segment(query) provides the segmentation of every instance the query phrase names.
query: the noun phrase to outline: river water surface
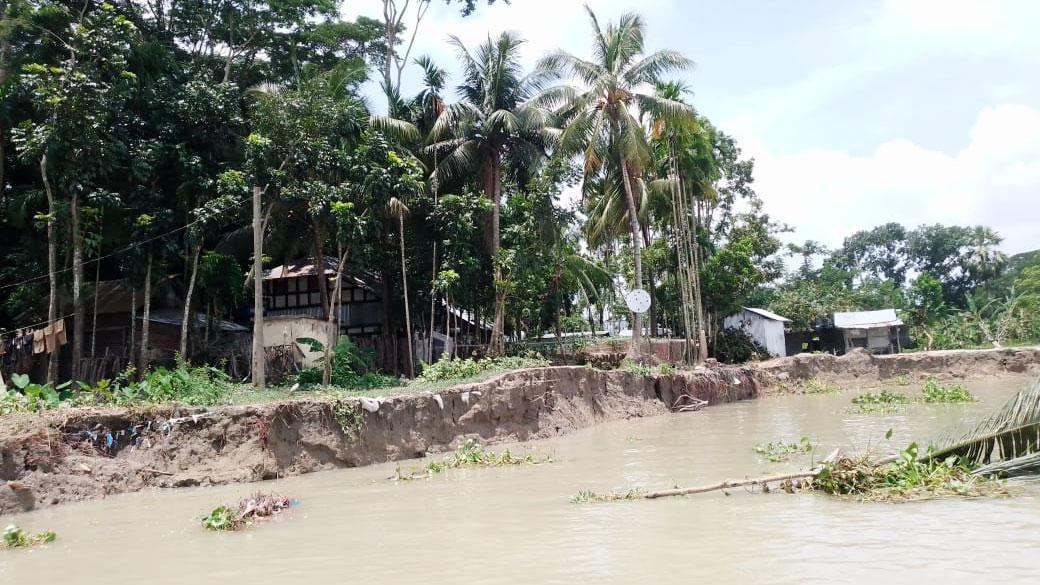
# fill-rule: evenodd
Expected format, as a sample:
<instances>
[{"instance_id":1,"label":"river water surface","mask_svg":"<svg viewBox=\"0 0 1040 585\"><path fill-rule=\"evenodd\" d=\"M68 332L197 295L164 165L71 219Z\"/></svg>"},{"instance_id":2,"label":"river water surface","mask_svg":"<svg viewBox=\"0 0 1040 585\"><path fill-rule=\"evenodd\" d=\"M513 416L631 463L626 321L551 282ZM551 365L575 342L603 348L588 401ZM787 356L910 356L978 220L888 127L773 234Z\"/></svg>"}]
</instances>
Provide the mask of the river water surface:
<instances>
[{"instance_id":1,"label":"river water surface","mask_svg":"<svg viewBox=\"0 0 1040 585\"><path fill-rule=\"evenodd\" d=\"M809 466L809 456L781 464L763 462L751 449L757 443L808 436L818 445L817 460L838 445L849 451L874 447L883 451L935 437L951 425L965 425L996 408L1027 380L1015 379L969 384L982 400L970 405L914 405L896 414L857 415L846 412L853 394L772 397L712 407L700 412L610 423L556 439L525 444L512 449L554 455L553 464L492 469L450 470L429 480L390 482L396 464L326 472L260 484L137 493L52 508L3 519L33 531L56 530L57 542L28 550L0 551L0 583L91 583L413 584L755 583L1037 583L1040 573L1040 490L1034 486L1014 487L1018 497L1004 499L946 500L898 504L861 503L808 494L715 493L661 500L575 505L568 498L584 488L602 492L616 488L689 486ZM299 500L299 505L272 521L237 533L213 534L201 529L198 517L223 502L231 503L257 489L279 492ZM422 463L405 461L403 470Z\"/></svg>"}]
</instances>

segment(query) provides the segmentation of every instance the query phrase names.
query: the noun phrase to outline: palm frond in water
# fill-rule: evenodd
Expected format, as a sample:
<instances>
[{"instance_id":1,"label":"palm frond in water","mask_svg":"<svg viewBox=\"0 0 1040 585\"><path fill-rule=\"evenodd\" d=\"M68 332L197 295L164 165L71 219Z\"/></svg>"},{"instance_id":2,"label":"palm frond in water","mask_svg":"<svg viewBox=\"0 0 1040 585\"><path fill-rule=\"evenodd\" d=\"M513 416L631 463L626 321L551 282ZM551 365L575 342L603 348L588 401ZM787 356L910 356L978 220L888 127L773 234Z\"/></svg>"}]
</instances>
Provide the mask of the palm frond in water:
<instances>
[{"instance_id":1,"label":"palm frond in water","mask_svg":"<svg viewBox=\"0 0 1040 585\"><path fill-rule=\"evenodd\" d=\"M984 475L1001 474L1008 476L1030 474L1040 472L1040 378L1028 388L1021 390L996 413L980 423L965 436L940 442L939 448L930 452L924 459L944 459L951 456L962 457L980 467L975 473Z\"/></svg>"}]
</instances>

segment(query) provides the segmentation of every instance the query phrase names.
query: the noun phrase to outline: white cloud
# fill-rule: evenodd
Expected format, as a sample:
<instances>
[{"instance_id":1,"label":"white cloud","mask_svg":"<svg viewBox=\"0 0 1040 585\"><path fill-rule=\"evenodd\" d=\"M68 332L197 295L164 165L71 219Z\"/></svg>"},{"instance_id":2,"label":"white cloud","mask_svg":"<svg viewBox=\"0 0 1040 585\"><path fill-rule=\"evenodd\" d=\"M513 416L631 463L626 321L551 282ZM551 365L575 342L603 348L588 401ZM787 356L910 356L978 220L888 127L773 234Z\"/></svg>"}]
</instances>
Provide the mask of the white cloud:
<instances>
[{"instance_id":1,"label":"white cloud","mask_svg":"<svg viewBox=\"0 0 1040 585\"><path fill-rule=\"evenodd\" d=\"M982 109L967 134L968 145L955 154L931 150L902 139L885 142L868 155L854 156L839 150L809 150L788 154L774 154L761 143L747 143L745 153L756 158L756 188L774 217L797 228L790 240L816 239L834 247L852 232L894 220L910 227L925 223L986 224L1000 231L1006 238L1004 246L1010 253L1040 248L1040 110L1020 105L1001 105Z\"/></svg>"}]
</instances>

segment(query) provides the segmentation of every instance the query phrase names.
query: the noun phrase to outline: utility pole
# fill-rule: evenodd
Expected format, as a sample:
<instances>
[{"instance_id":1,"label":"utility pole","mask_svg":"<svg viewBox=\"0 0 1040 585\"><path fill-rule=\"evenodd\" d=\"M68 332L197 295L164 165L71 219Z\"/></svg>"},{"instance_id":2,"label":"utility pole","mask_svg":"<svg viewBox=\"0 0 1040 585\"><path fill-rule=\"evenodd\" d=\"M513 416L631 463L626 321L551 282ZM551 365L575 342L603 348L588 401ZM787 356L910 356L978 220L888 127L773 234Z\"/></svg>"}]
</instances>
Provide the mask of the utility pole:
<instances>
[{"instance_id":1,"label":"utility pole","mask_svg":"<svg viewBox=\"0 0 1040 585\"><path fill-rule=\"evenodd\" d=\"M253 258L254 310L253 344L252 351L252 383L259 390L265 389L265 358L263 332L263 283L262 250L263 234L261 210L262 189L258 186L254 186L252 202Z\"/></svg>"}]
</instances>

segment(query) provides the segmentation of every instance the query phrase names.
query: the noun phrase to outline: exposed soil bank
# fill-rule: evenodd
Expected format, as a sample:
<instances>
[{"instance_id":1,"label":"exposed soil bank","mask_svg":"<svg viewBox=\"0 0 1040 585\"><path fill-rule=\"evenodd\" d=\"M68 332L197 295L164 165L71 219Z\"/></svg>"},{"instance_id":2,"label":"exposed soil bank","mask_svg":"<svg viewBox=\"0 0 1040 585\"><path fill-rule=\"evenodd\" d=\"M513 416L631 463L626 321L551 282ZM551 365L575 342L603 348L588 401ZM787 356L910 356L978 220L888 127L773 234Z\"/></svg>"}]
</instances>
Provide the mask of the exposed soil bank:
<instances>
[{"instance_id":1,"label":"exposed soil bank","mask_svg":"<svg viewBox=\"0 0 1040 585\"><path fill-rule=\"evenodd\" d=\"M412 458L451 448L465 438L477 437L484 442L519 441L556 435L602 421L666 413L684 393L712 404L757 397L761 373L749 368L731 367L648 378L623 371L604 371L583 367L554 367L513 372L493 379L436 392L376 399L350 398L334 401L307 400L214 409L159 407L144 409L77 409L56 411L28 419L6 421L0 436L0 514L153 487L179 487L255 481L330 469Z\"/></svg>"},{"instance_id":2,"label":"exposed soil bank","mask_svg":"<svg viewBox=\"0 0 1040 585\"><path fill-rule=\"evenodd\" d=\"M168 406L139 409L74 409L0 421L0 514L153 487L180 487L256 481L329 469L419 457L452 448L465 438L478 438L485 443L522 441L560 434L608 420L668 413L683 393L715 404L757 397L761 389L782 380L820 378L848 385L869 384L898 376L960 378L1040 373L1040 347L997 350L953 351L877 356L858 351L842 356L806 354L764 362L753 367L727 367L646 377L619 370L605 371L584 367L557 367L518 371L485 381L434 392L377 399L309 400L209 409Z\"/></svg>"},{"instance_id":3,"label":"exposed soil bank","mask_svg":"<svg viewBox=\"0 0 1040 585\"><path fill-rule=\"evenodd\" d=\"M966 378L1011 375L1040 375L1040 347L981 350L956 350L886 355L874 355L860 349L839 357L828 354L804 354L771 360L758 365L758 369L770 375L771 381L780 380L817 378L849 385L868 384L901 376L920 377L932 375L941 378Z\"/></svg>"}]
</instances>

